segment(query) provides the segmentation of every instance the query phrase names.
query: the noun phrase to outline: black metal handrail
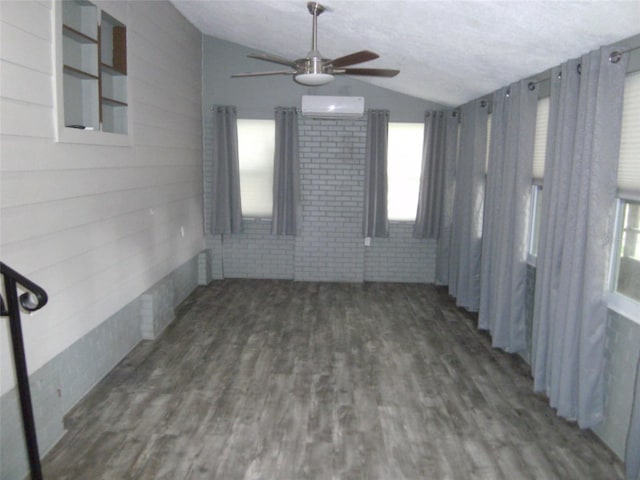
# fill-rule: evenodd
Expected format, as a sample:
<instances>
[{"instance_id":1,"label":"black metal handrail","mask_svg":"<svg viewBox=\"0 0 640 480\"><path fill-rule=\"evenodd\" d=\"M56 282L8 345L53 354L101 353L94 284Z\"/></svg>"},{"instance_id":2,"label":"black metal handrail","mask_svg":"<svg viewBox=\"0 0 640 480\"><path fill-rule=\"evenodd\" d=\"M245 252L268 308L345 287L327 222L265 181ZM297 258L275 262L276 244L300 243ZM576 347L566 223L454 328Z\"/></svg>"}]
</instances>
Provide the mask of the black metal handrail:
<instances>
[{"instance_id":1,"label":"black metal handrail","mask_svg":"<svg viewBox=\"0 0 640 480\"><path fill-rule=\"evenodd\" d=\"M9 318L15 368L18 387L23 425L31 475L31 480L42 480L42 475L30 390L21 324L20 311L21 306L26 312L32 312L41 308L47 303L48 297L44 289L0 261L0 269L4 282L6 298L6 305L0 294L0 316L8 316ZM27 292L18 296L18 285Z\"/></svg>"}]
</instances>

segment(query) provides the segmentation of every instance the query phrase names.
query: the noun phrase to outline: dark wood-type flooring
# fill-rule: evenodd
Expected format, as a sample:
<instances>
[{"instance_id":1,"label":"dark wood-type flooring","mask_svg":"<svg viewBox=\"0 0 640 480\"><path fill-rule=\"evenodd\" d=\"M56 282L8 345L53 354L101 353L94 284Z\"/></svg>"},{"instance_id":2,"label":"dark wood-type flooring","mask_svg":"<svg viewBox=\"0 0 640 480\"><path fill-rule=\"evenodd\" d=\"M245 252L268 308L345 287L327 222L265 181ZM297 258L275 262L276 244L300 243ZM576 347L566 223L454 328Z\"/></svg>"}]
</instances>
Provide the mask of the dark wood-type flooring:
<instances>
[{"instance_id":1,"label":"dark wood-type flooring","mask_svg":"<svg viewBox=\"0 0 640 480\"><path fill-rule=\"evenodd\" d=\"M65 418L68 433L44 459L45 479L391 479L623 479L623 465L590 431L583 431L556 416L544 397L533 393L528 367L517 356L491 349L488 337L478 332L470 316L457 310L445 292L429 285L300 283L285 281L225 280L197 290L180 307L176 321L154 342L142 342Z\"/></svg>"}]
</instances>

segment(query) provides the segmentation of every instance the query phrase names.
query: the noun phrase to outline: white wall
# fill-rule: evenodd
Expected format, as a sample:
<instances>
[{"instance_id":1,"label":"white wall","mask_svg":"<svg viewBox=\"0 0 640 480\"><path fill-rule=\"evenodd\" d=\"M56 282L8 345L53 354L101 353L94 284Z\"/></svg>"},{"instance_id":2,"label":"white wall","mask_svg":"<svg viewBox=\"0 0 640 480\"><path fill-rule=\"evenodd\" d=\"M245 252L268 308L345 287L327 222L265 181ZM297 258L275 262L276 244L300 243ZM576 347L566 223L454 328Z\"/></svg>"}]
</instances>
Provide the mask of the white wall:
<instances>
[{"instance_id":1,"label":"white wall","mask_svg":"<svg viewBox=\"0 0 640 480\"><path fill-rule=\"evenodd\" d=\"M59 25L55 24L55 4L51 1L0 1L0 6L0 158L0 252L2 261L41 285L49 293L49 303L33 316L23 315L24 336L29 370L33 372L204 248L202 221L201 58L202 35L167 2L93 2L127 24L129 109L132 145L123 147L55 143L55 103L56 41ZM0 335L1 395L15 384L6 317L1 319Z\"/></svg>"}]
</instances>

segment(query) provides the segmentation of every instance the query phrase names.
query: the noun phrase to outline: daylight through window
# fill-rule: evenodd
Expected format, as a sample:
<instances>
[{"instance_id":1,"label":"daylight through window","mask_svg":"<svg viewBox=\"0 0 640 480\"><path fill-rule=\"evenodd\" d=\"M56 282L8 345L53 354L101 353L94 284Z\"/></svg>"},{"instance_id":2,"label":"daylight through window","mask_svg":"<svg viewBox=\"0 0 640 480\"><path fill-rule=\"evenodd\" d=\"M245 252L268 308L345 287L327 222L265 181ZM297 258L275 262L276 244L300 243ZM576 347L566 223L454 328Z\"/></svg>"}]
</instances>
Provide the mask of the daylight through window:
<instances>
[{"instance_id":1,"label":"daylight through window","mask_svg":"<svg viewBox=\"0 0 640 480\"><path fill-rule=\"evenodd\" d=\"M275 120L238 119L237 121L241 200L243 216L252 217L272 217L272 210L273 169L275 134Z\"/></svg>"},{"instance_id":2,"label":"daylight through window","mask_svg":"<svg viewBox=\"0 0 640 480\"><path fill-rule=\"evenodd\" d=\"M388 189L388 220L407 221L415 221L418 201L422 159L424 123L390 123L388 133L388 157L387 161Z\"/></svg>"}]
</instances>

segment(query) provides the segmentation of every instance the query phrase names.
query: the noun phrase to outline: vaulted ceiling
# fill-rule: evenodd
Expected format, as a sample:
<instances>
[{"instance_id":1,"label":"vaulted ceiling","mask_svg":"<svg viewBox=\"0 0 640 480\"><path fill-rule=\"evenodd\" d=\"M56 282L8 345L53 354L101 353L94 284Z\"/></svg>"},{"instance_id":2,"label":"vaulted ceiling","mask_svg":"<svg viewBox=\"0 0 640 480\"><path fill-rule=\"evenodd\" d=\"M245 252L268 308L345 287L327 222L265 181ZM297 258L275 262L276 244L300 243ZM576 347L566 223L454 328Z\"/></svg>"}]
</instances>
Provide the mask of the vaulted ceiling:
<instances>
[{"instance_id":1,"label":"vaulted ceiling","mask_svg":"<svg viewBox=\"0 0 640 480\"><path fill-rule=\"evenodd\" d=\"M391 79L356 77L364 81L406 94L447 105L456 106L522 78L533 75L596 48L640 33L640 1L581 0L575 1L513 1L345 0L326 0L327 11L318 18L318 49L327 59L366 49L377 52L381 58L358 66L399 69L402 73ZM303 0L239 0L231 1L209 0L171 0L178 10L205 34L250 47L256 50L292 59L305 57L310 48L312 19ZM254 71L274 70L274 65L256 59ZM291 78L283 76L282 82L292 82Z\"/></svg>"}]
</instances>

